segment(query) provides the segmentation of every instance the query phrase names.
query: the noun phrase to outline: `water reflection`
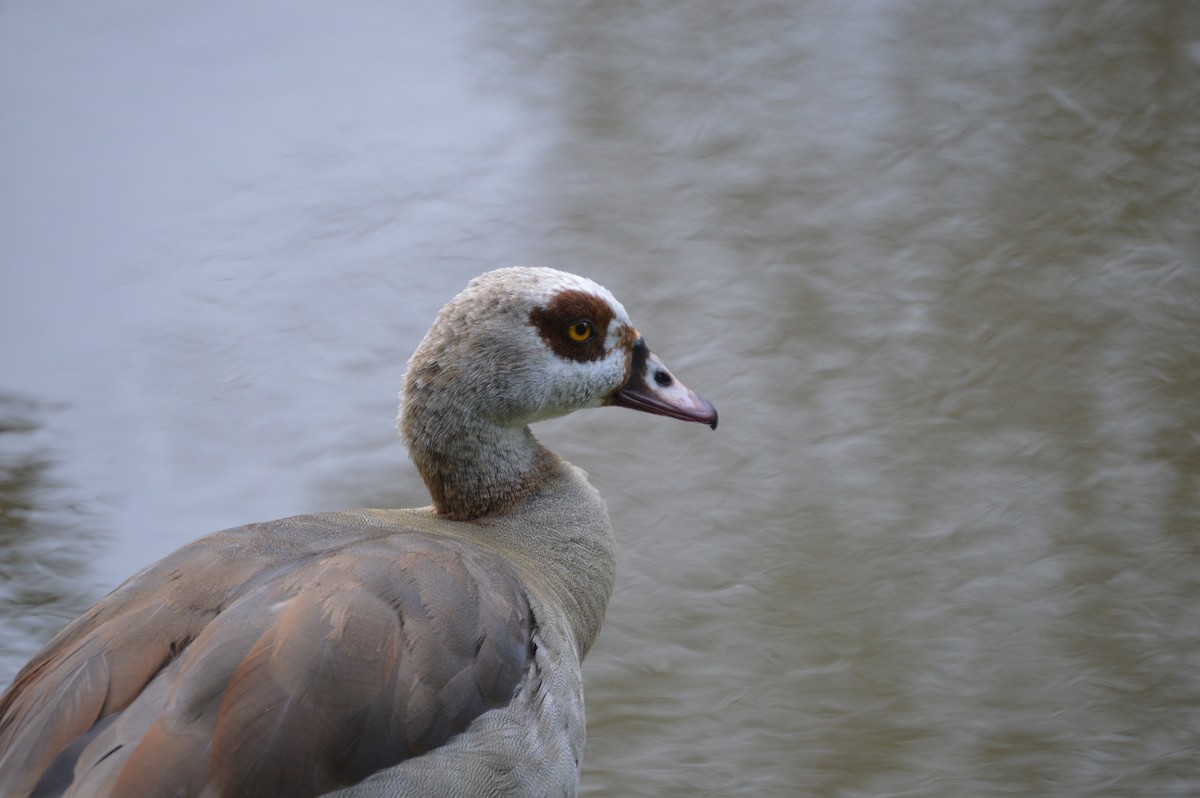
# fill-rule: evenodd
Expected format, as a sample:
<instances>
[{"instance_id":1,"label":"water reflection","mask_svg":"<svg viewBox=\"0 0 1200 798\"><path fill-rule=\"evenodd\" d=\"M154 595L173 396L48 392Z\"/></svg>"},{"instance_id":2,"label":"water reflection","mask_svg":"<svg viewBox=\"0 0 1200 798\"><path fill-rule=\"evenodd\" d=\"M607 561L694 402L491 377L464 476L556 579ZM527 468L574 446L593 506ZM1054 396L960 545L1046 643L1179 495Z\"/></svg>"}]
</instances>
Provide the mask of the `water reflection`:
<instances>
[{"instance_id":1,"label":"water reflection","mask_svg":"<svg viewBox=\"0 0 1200 798\"><path fill-rule=\"evenodd\" d=\"M41 644L69 620L87 607L94 584L87 567L99 543L94 523L89 525L55 474L55 457L42 433L47 408L16 396L0 394L0 674L14 674Z\"/></svg>"},{"instance_id":2,"label":"water reflection","mask_svg":"<svg viewBox=\"0 0 1200 798\"><path fill-rule=\"evenodd\" d=\"M1200 782L1192 708L1200 684L1186 663L1197 646L1196 511L1198 388L1197 91L1197 13L1178 4L1020 4L791 5L760 2L719 9L713 4L598 4L500 14L514 89L564 133L549 150L535 202L549 218L538 250L551 262L582 262L637 287L660 351L691 353L689 383L717 383L725 436L688 450L677 482L606 477L615 517L638 520L618 595L590 669L591 730L584 791L607 795L702 794L925 795L1058 794L1189 794ZM649 430L655 452L680 445L667 430Z\"/></svg>"}]
</instances>

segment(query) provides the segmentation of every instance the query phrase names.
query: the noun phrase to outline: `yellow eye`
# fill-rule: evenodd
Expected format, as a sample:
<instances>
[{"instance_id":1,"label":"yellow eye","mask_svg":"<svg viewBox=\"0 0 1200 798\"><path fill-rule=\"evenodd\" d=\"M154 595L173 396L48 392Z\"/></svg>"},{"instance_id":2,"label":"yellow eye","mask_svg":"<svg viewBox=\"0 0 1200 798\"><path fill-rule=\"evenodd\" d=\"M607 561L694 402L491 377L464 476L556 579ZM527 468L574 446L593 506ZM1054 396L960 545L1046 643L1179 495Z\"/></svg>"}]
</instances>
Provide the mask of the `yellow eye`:
<instances>
[{"instance_id":1,"label":"yellow eye","mask_svg":"<svg viewBox=\"0 0 1200 798\"><path fill-rule=\"evenodd\" d=\"M578 343L583 343L591 339L594 335L594 329L592 324L585 320L580 320L569 325L567 329L567 334L571 341Z\"/></svg>"}]
</instances>

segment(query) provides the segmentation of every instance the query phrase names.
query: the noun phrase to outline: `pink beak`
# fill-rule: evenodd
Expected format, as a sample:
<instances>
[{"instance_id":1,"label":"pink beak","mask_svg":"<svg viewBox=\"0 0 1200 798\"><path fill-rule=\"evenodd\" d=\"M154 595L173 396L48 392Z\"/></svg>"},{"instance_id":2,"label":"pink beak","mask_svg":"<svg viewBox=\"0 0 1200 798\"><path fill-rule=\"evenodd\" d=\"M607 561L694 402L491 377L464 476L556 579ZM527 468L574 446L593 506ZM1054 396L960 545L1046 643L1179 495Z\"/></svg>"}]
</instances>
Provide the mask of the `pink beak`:
<instances>
[{"instance_id":1,"label":"pink beak","mask_svg":"<svg viewBox=\"0 0 1200 798\"><path fill-rule=\"evenodd\" d=\"M633 346L631 374L626 384L610 399L609 404L633 409L686 421L705 423L715 430L718 422L718 415L713 405L677 380L669 371L659 358L650 351L643 338L639 337Z\"/></svg>"}]
</instances>

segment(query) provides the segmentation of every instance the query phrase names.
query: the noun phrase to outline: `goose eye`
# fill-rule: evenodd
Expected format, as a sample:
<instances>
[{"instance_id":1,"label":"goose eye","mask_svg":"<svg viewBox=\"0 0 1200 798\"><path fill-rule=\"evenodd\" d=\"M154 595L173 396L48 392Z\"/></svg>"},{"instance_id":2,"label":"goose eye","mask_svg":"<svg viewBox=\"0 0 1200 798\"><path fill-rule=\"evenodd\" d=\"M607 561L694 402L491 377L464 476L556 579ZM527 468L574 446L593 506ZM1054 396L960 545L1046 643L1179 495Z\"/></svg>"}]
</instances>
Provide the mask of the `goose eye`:
<instances>
[{"instance_id":1,"label":"goose eye","mask_svg":"<svg viewBox=\"0 0 1200 798\"><path fill-rule=\"evenodd\" d=\"M589 341L595 334L593 325L589 321L583 320L573 322L567 329L567 334L570 340L576 343L583 343Z\"/></svg>"}]
</instances>

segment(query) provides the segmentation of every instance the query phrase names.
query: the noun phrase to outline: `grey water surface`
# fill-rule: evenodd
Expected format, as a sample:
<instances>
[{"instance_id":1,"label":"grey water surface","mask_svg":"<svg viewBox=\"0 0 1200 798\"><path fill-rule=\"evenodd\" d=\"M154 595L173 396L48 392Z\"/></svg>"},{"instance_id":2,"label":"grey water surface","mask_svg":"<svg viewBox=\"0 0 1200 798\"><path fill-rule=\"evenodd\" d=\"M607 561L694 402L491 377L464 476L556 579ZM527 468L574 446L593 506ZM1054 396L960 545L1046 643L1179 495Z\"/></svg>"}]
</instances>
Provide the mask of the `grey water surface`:
<instances>
[{"instance_id":1,"label":"grey water surface","mask_svg":"<svg viewBox=\"0 0 1200 798\"><path fill-rule=\"evenodd\" d=\"M540 437L588 473L607 500L622 547L616 596L586 666L589 736L581 786L584 796L1196 796L1200 783L1200 5L1187 2L710 0L165 4L148 0L8 0L0 10L0 684L59 627L133 572L197 535L249 521L353 506L422 506L428 499L391 428L404 364L439 306L479 271L510 264L550 265L588 275L612 288L663 360L722 411L718 432L626 411L594 410L539 426Z\"/></svg>"}]
</instances>

